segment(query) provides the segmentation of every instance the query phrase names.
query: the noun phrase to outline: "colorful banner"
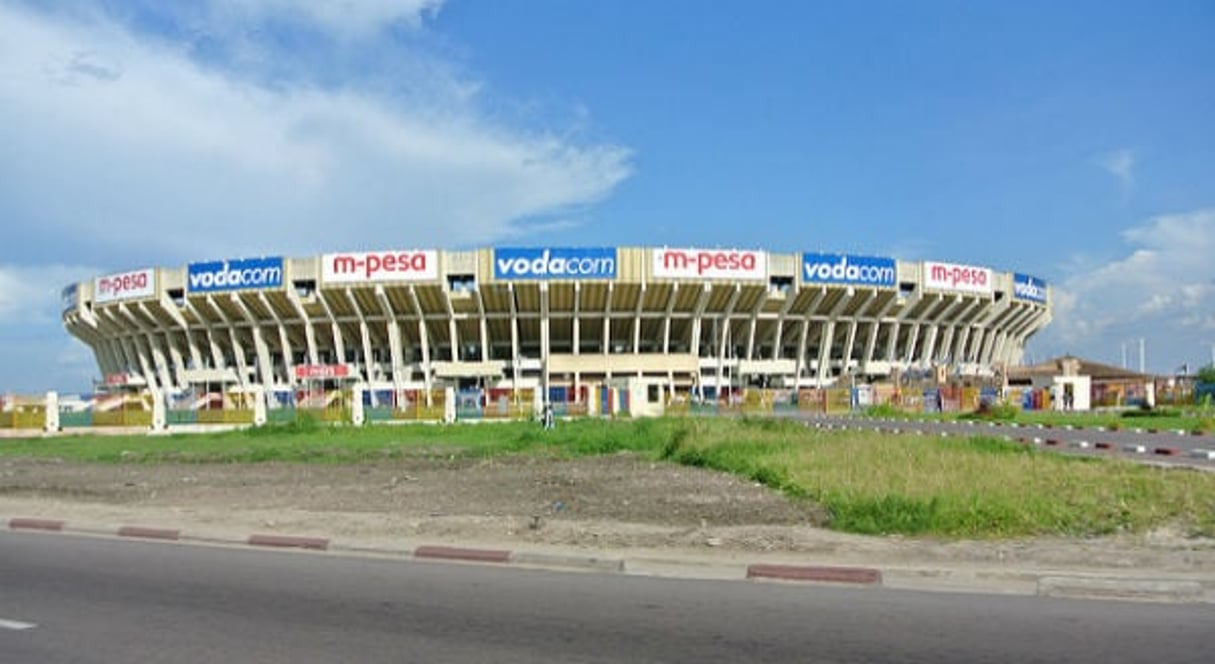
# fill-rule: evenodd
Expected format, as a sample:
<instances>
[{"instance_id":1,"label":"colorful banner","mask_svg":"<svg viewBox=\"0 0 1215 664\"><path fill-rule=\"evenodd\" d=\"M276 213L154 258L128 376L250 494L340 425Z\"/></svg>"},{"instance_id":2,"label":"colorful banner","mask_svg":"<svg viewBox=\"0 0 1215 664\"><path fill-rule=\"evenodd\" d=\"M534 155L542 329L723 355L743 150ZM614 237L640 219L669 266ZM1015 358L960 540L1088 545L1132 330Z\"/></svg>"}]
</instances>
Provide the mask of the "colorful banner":
<instances>
[{"instance_id":1,"label":"colorful banner","mask_svg":"<svg viewBox=\"0 0 1215 664\"><path fill-rule=\"evenodd\" d=\"M280 288L284 283L283 257L258 258L217 261L189 264L187 270L187 284L189 292L214 292L253 289Z\"/></svg>"},{"instance_id":2,"label":"colorful banner","mask_svg":"<svg viewBox=\"0 0 1215 664\"><path fill-rule=\"evenodd\" d=\"M665 248L652 250L652 273L655 278L686 279L706 280L710 279L729 280L767 280L767 253L760 251L755 251L708 249L675 249Z\"/></svg>"},{"instance_id":3,"label":"colorful banner","mask_svg":"<svg viewBox=\"0 0 1215 664\"><path fill-rule=\"evenodd\" d=\"M933 262L924 262L922 266L924 288L931 289L987 295L991 295L993 291L993 278L992 269L965 265Z\"/></svg>"},{"instance_id":4,"label":"colorful banner","mask_svg":"<svg viewBox=\"0 0 1215 664\"><path fill-rule=\"evenodd\" d=\"M1040 279L1027 275L1015 273L1014 277L1013 294L1016 299L1024 300L1040 304L1046 304L1047 298L1047 283Z\"/></svg>"},{"instance_id":5,"label":"colorful banner","mask_svg":"<svg viewBox=\"0 0 1215 664\"><path fill-rule=\"evenodd\" d=\"M615 279L617 272L617 250L613 248L498 248L493 250L493 262L494 278L498 280L598 279Z\"/></svg>"},{"instance_id":6,"label":"colorful banner","mask_svg":"<svg viewBox=\"0 0 1215 664\"><path fill-rule=\"evenodd\" d=\"M391 250L374 252L352 252L322 255L322 281L326 283L359 283L437 281L439 276L437 251L410 251Z\"/></svg>"},{"instance_id":7,"label":"colorful banner","mask_svg":"<svg viewBox=\"0 0 1215 664\"><path fill-rule=\"evenodd\" d=\"M856 285L893 287L897 280L896 260L889 258L839 254L803 253L803 283L856 284Z\"/></svg>"},{"instance_id":8,"label":"colorful banner","mask_svg":"<svg viewBox=\"0 0 1215 664\"><path fill-rule=\"evenodd\" d=\"M317 380L347 378L350 372L349 366L345 364L335 364L331 365L297 365L294 370L294 375L297 380Z\"/></svg>"},{"instance_id":9,"label":"colorful banner","mask_svg":"<svg viewBox=\"0 0 1215 664\"><path fill-rule=\"evenodd\" d=\"M98 277L94 281L94 290L93 299L94 303L101 304L123 300L152 297L155 293L155 272L151 268Z\"/></svg>"}]
</instances>

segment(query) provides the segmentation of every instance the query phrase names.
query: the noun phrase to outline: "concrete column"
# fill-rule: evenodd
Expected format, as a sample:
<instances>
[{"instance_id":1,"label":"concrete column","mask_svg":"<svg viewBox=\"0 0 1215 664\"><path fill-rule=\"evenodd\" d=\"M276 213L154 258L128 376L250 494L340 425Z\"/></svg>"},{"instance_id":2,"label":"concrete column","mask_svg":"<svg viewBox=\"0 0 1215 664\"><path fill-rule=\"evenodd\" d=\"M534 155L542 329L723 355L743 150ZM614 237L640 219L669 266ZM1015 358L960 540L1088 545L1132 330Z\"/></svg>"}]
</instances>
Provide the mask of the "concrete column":
<instances>
[{"instance_id":1,"label":"concrete column","mask_svg":"<svg viewBox=\"0 0 1215 664\"><path fill-rule=\"evenodd\" d=\"M46 393L45 403L46 407L45 416L44 431L50 433L58 432L60 428L59 395L54 391L50 391Z\"/></svg>"},{"instance_id":2,"label":"concrete column","mask_svg":"<svg viewBox=\"0 0 1215 664\"><path fill-rule=\"evenodd\" d=\"M351 405L352 423L356 426L362 426L365 422L364 399L363 399L366 388L364 385L355 385L352 389L352 401Z\"/></svg>"},{"instance_id":3,"label":"concrete column","mask_svg":"<svg viewBox=\"0 0 1215 664\"><path fill-rule=\"evenodd\" d=\"M152 416L151 429L155 431L163 431L167 429L165 395L160 389L150 389L152 400Z\"/></svg>"},{"instance_id":4,"label":"concrete column","mask_svg":"<svg viewBox=\"0 0 1215 664\"><path fill-rule=\"evenodd\" d=\"M254 394L254 417L253 422L255 426L264 426L268 420L267 407L268 390L267 386L263 384L256 387Z\"/></svg>"}]
</instances>

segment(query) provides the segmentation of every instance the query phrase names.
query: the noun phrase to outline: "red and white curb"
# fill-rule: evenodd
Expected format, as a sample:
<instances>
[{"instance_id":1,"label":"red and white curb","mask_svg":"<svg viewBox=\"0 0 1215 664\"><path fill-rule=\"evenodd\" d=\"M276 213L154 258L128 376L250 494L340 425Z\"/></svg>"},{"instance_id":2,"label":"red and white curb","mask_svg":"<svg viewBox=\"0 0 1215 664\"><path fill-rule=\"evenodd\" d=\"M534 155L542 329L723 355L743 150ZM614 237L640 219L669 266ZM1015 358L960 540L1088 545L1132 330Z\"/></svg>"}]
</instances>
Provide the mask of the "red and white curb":
<instances>
[{"instance_id":1,"label":"red and white curb","mask_svg":"<svg viewBox=\"0 0 1215 664\"><path fill-rule=\"evenodd\" d=\"M857 566L756 563L716 565L713 569L727 574L713 578L859 587L879 587L926 591L1037 595L1042 596L1215 604L1215 578L1195 578L1191 575L1166 574L1156 578L1137 578L1054 571L969 570L861 567ZM654 559L639 559L631 563L621 558L424 544L409 551L339 545L326 538L258 533L242 539L193 536L174 529L127 525L111 528L73 527L58 519L17 517L6 520L9 530L53 534L105 536L187 543L243 545L252 547L398 556L415 560L480 565L502 565L652 576L658 576ZM665 566L696 570L698 563L673 559L665 561ZM27 629L36 625L0 619L0 629ZM693 572L692 578L701 578L701 574Z\"/></svg>"}]
</instances>

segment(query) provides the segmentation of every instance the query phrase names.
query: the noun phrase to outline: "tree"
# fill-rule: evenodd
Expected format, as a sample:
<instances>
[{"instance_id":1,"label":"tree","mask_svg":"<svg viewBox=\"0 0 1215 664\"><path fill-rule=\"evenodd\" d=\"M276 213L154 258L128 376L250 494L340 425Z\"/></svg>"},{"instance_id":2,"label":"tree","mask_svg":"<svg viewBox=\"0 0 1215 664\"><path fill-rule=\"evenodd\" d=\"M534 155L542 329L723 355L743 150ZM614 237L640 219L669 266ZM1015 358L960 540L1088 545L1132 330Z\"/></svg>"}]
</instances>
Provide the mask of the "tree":
<instances>
[{"instance_id":1,"label":"tree","mask_svg":"<svg viewBox=\"0 0 1215 664\"><path fill-rule=\"evenodd\" d=\"M1215 384L1215 364L1208 365L1199 369L1197 374L1198 382L1208 384Z\"/></svg>"}]
</instances>

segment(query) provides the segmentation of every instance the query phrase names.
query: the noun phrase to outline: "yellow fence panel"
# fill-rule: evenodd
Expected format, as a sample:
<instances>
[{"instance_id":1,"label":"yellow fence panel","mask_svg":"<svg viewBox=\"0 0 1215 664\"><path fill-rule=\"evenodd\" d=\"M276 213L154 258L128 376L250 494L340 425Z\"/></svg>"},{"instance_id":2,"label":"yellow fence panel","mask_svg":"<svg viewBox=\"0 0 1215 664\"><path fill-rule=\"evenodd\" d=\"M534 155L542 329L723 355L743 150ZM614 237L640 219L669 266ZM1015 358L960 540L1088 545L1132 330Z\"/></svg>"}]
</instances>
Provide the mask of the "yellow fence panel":
<instances>
[{"instance_id":1,"label":"yellow fence panel","mask_svg":"<svg viewBox=\"0 0 1215 664\"><path fill-rule=\"evenodd\" d=\"M831 388L826 390L826 413L838 413L849 412L851 409L851 391L847 388Z\"/></svg>"},{"instance_id":2,"label":"yellow fence panel","mask_svg":"<svg viewBox=\"0 0 1215 664\"><path fill-rule=\"evenodd\" d=\"M197 422L200 424L252 424L254 420L254 411L250 409L234 409L219 409L201 410L197 412Z\"/></svg>"},{"instance_id":3,"label":"yellow fence panel","mask_svg":"<svg viewBox=\"0 0 1215 664\"><path fill-rule=\"evenodd\" d=\"M152 414L150 410L133 410L116 409L102 412L93 412L93 426L132 427L150 427L152 420Z\"/></svg>"},{"instance_id":4,"label":"yellow fence panel","mask_svg":"<svg viewBox=\"0 0 1215 664\"><path fill-rule=\"evenodd\" d=\"M40 429L45 425L46 413L45 407L28 407L18 407L11 411L0 412L0 428L15 429Z\"/></svg>"}]
</instances>

